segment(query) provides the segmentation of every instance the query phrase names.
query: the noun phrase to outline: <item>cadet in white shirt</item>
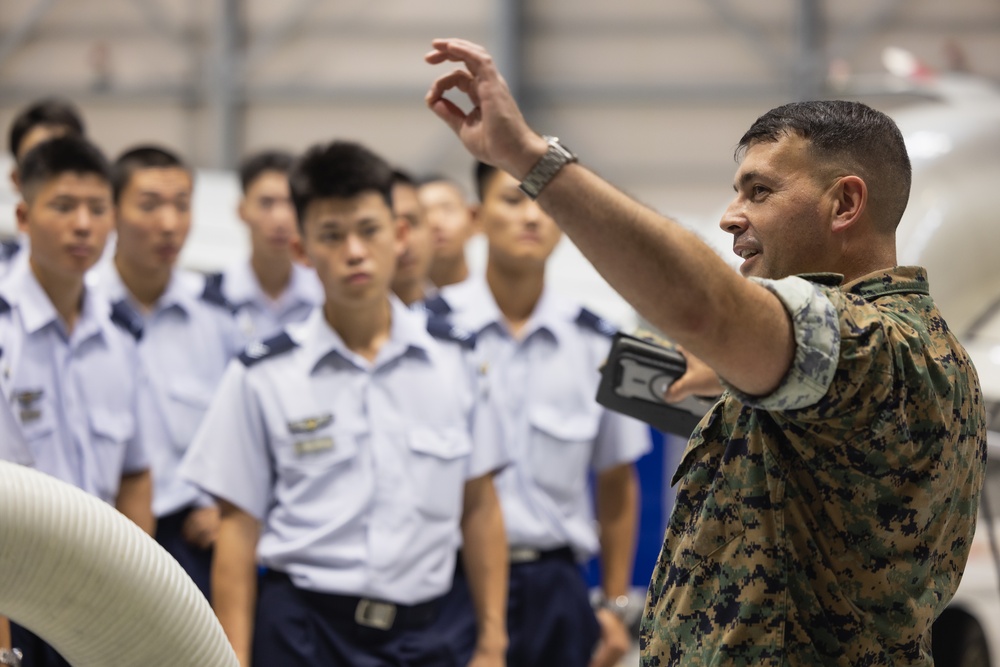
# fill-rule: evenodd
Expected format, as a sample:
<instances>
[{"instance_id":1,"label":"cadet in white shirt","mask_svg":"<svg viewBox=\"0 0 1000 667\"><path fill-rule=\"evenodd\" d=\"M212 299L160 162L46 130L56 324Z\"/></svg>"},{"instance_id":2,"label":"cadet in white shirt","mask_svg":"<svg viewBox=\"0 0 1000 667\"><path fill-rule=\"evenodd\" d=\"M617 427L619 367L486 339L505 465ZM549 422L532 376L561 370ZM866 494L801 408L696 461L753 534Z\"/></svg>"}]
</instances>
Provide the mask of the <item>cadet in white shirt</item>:
<instances>
[{"instance_id":1,"label":"cadet in white shirt","mask_svg":"<svg viewBox=\"0 0 1000 667\"><path fill-rule=\"evenodd\" d=\"M436 294L437 289L429 278L429 271L433 255L433 239L431 231L418 198L417 186L411 176L398 169L393 172L392 198L394 214L408 226L403 251L399 257L391 285L393 293L408 307L423 309L423 302Z\"/></svg>"},{"instance_id":2,"label":"cadet in white shirt","mask_svg":"<svg viewBox=\"0 0 1000 667\"><path fill-rule=\"evenodd\" d=\"M99 260L114 220L109 164L97 148L82 139L65 137L41 143L26 155L20 167L22 200L16 209L19 228L30 240L29 260L18 264L0 285L0 295L7 306L0 315L0 339L5 343L2 364L7 397L13 406L34 467L111 503L149 533L153 528L149 464L138 434L136 397L140 388L134 334L126 317L94 290L85 288L84 275ZM32 633L12 625L14 641L25 654L24 666L66 666L65 660Z\"/></svg>"},{"instance_id":3,"label":"cadet in white shirt","mask_svg":"<svg viewBox=\"0 0 1000 667\"><path fill-rule=\"evenodd\" d=\"M323 290L313 270L293 260L291 244L298 234L295 211L290 196L287 173L293 161L291 154L279 151L265 151L247 157L240 166L240 176L243 193L238 213L250 232L251 254L250 259L234 264L223 272L208 275L206 285L207 291L221 294L233 307L240 330L246 341L258 340L279 334L287 325L305 320L311 311L323 301Z\"/></svg>"},{"instance_id":4,"label":"cadet in white shirt","mask_svg":"<svg viewBox=\"0 0 1000 667\"><path fill-rule=\"evenodd\" d=\"M551 218L519 190L517 181L505 173L479 164L476 177L482 202L475 215L489 242L485 280L476 278L442 289L440 297L427 303L428 309L477 335L476 353L489 368L489 392L503 414L502 434L514 462L496 478L511 552L510 597L508 605L509 663L521 667L611 667L628 649L631 642L622 618L631 575L637 519L637 484L633 462L650 449L648 426L604 409L595 401L600 367L607 356L614 327L578 305L560 297L545 286L545 265L562 234ZM600 552L605 602L594 614L579 564ZM463 592L461 572L447 610L451 614ZM596 477L596 523L588 478L592 470ZM456 627L464 614L454 613Z\"/></svg>"},{"instance_id":5,"label":"cadet in white shirt","mask_svg":"<svg viewBox=\"0 0 1000 667\"><path fill-rule=\"evenodd\" d=\"M474 666L502 665L506 641L503 612L506 598L507 550L492 476L508 459L495 438L497 423L483 407L482 379L468 355L471 341L440 320L429 323L390 295L389 286L406 229L392 214L390 169L384 161L356 143L338 142L314 147L296 164L290 180L302 234L296 245L321 279L327 300L306 322L262 343L252 344L229 368L183 466L183 473L219 499L223 517L213 570L213 605L243 665L320 665L444 667L458 664L436 622L440 600L450 588L458 545L463 542L478 624ZM268 571L257 584L257 556Z\"/></svg>"},{"instance_id":6,"label":"cadet in white shirt","mask_svg":"<svg viewBox=\"0 0 1000 667\"><path fill-rule=\"evenodd\" d=\"M212 498L179 475L177 470L229 362L243 347L228 305L211 293L193 297L192 287L201 283L201 278L175 268L190 229L193 176L190 169L173 153L157 146L140 146L123 153L113 165L117 241L113 261L101 266L100 285L119 308L130 313L142 332L138 348L147 376L147 390L140 395L140 429L153 467L153 510L157 519L156 540L179 562L208 597L212 547L218 531L218 509Z\"/></svg>"},{"instance_id":7,"label":"cadet in white shirt","mask_svg":"<svg viewBox=\"0 0 1000 667\"><path fill-rule=\"evenodd\" d=\"M85 137L85 129L81 115L74 105L64 99L46 98L35 102L20 111L11 123L8 140L10 153L14 160L14 165L9 176L15 189L20 190L18 166L28 152L42 142L62 136ZM25 261L26 254L23 239L15 238L0 241L0 278L7 274L16 261Z\"/></svg>"},{"instance_id":8,"label":"cadet in white shirt","mask_svg":"<svg viewBox=\"0 0 1000 667\"><path fill-rule=\"evenodd\" d=\"M418 189L418 197L433 239L433 258L429 271L429 276L433 284L439 288L466 280L470 274L465 250L468 242L479 230L462 186L451 179L436 175L423 179Z\"/></svg>"}]
</instances>

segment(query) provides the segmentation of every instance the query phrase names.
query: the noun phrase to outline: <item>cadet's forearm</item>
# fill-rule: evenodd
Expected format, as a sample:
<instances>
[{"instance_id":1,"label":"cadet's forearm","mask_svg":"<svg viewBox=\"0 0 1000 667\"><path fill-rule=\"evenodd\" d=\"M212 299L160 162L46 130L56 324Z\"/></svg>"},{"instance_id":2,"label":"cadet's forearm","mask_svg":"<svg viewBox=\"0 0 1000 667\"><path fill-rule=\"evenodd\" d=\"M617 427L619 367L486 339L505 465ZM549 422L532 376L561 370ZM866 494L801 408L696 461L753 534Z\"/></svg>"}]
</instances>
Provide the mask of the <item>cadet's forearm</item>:
<instances>
[{"instance_id":1,"label":"cadet's forearm","mask_svg":"<svg viewBox=\"0 0 1000 667\"><path fill-rule=\"evenodd\" d=\"M630 585L634 555L638 513L638 484L633 464L625 464L600 473L597 479L597 515L601 545L602 585L605 596L610 599L627 594Z\"/></svg>"},{"instance_id":2,"label":"cadet's forearm","mask_svg":"<svg viewBox=\"0 0 1000 667\"><path fill-rule=\"evenodd\" d=\"M211 586L213 605L220 622L242 666L247 667L251 664L251 652L257 589L256 545L259 538L259 524L252 516L227 503L222 503L218 538L216 542L212 567Z\"/></svg>"},{"instance_id":3,"label":"cadet's forearm","mask_svg":"<svg viewBox=\"0 0 1000 667\"><path fill-rule=\"evenodd\" d=\"M119 492L116 501L116 508L151 536L155 534L155 520L152 510L152 478L149 469L141 472L122 476Z\"/></svg>"},{"instance_id":4,"label":"cadet's forearm","mask_svg":"<svg viewBox=\"0 0 1000 667\"><path fill-rule=\"evenodd\" d=\"M462 522L463 544L463 565L468 580L478 622L477 650L504 653L507 647L506 612L509 566L507 545L501 510L491 476L485 476L466 483L465 500Z\"/></svg>"},{"instance_id":5,"label":"cadet's forearm","mask_svg":"<svg viewBox=\"0 0 1000 667\"><path fill-rule=\"evenodd\" d=\"M0 616L0 649L4 648L9 649L13 648L12 645L12 639L9 619L4 616Z\"/></svg>"},{"instance_id":6,"label":"cadet's forearm","mask_svg":"<svg viewBox=\"0 0 1000 667\"><path fill-rule=\"evenodd\" d=\"M765 289L737 275L720 257L694 234L635 201L581 165L571 163L562 169L542 192L537 201L556 221L607 281L642 315L676 342L698 356L730 382L747 393L761 395L772 391L780 382L790 364L794 348L789 318L778 300Z\"/></svg>"}]
</instances>

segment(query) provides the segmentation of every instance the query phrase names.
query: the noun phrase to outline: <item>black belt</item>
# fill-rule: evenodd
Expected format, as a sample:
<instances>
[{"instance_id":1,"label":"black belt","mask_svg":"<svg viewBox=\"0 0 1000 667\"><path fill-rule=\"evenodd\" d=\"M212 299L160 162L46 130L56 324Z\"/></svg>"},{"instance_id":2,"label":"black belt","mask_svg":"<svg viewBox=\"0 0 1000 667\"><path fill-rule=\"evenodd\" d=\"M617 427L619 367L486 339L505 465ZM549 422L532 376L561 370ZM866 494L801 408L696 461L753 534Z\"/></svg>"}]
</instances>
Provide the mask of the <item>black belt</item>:
<instances>
[{"instance_id":1,"label":"black belt","mask_svg":"<svg viewBox=\"0 0 1000 667\"><path fill-rule=\"evenodd\" d=\"M360 626L385 631L395 631L422 628L432 622L436 617L442 597L414 605L406 605L356 596L317 592L296 587L287 574L273 570L269 570L263 575L264 579L293 586L312 605L323 613L349 620Z\"/></svg>"}]
</instances>

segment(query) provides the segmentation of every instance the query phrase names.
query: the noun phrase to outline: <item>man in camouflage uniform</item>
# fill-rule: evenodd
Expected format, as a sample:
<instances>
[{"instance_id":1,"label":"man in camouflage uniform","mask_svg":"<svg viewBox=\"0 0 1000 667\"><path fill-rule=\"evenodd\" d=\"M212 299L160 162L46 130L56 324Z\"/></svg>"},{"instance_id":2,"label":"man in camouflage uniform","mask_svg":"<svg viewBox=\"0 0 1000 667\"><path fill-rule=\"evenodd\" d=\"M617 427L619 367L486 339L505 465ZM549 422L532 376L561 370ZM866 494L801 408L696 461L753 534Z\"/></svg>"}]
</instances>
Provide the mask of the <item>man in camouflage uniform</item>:
<instances>
[{"instance_id":1,"label":"man in camouflage uniform","mask_svg":"<svg viewBox=\"0 0 1000 667\"><path fill-rule=\"evenodd\" d=\"M472 154L517 176L615 288L650 321L715 371L727 391L692 437L674 479L681 486L649 591L641 638L644 665L931 665L930 628L957 588L971 544L985 465L985 416L976 372L930 298L924 269L895 266L895 231L909 196L910 166L900 132L888 117L856 102L813 102L785 105L762 116L741 140L734 198L720 225L734 236L734 251L744 259L740 278L690 233L625 196L570 158L554 139L540 137L528 127L490 57L481 47L459 40L437 40L427 62L459 61L467 67L438 78L427 95L428 104L458 135ZM468 93L476 108L467 114L442 96L452 87Z\"/></svg>"}]
</instances>

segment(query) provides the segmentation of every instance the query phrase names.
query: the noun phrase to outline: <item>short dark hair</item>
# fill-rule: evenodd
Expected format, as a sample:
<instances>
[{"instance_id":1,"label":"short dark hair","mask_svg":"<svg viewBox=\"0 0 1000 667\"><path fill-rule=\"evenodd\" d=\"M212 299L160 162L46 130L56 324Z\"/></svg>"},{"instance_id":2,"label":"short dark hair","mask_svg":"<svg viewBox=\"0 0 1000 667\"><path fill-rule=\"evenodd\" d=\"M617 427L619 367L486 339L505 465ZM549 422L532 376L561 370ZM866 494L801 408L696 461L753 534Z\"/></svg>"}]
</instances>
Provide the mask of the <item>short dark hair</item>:
<instances>
[{"instance_id":1,"label":"short dark hair","mask_svg":"<svg viewBox=\"0 0 1000 667\"><path fill-rule=\"evenodd\" d=\"M73 173L83 175L94 175L111 184L111 167L107 159L98 147L81 137L65 136L41 143L30 150L25 156L19 169L19 173L22 192L27 199L33 197L36 189L55 178L66 173Z\"/></svg>"},{"instance_id":2,"label":"short dark hair","mask_svg":"<svg viewBox=\"0 0 1000 667\"><path fill-rule=\"evenodd\" d=\"M489 182L498 171L498 168L483 162L476 162L474 169L474 177L477 195L480 202L484 200L485 191Z\"/></svg>"},{"instance_id":3,"label":"short dark hair","mask_svg":"<svg viewBox=\"0 0 1000 667\"><path fill-rule=\"evenodd\" d=\"M811 150L819 157L848 169L863 179L868 187L869 204L879 228L885 231L894 231L902 216L908 200L911 182L911 166L902 135L895 123L885 114L859 102L841 101L810 101L787 104L776 108L759 117L740 140L735 155L739 161L751 145L761 142L775 142L790 134L796 134L809 141Z\"/></svg>"},{"instance_id":4,"label":"short dark hair","mask_svg":"<svg viewBox=\"0 0 1000 667\"><path fill-rule=\"evenodd\" d=\"M349 199L369 191L374 191L381 195L391 210L392 198L393 171L386 161L360 144L346 141L335 141L328 143L314 145L294 163L289 174L290 190L300 229L304 225L307 207L315 200L334 198Z\"/></svg>"},{"instance_id":5,"label":"short dark hair","mask_svg":"<svg viewBox=\"0 0 1000 667\"><path fill-rule=\"evenodd\" d=\"M144 169L180 168L190 174L191 170L176 154L162 147L151 145L143 145L128 150L120 155L114 163L112 173L112 183L114 200L117 204L122 193L127 186L135 172Z\"/></svg>"},{"instance_id":6,"label":"short dark hair","mask_svg":"<svg viewBox=\"0 0 1000 667\"><path fill-rule=\"evenodd\" d=\"M417 187L417 183L413 176L408 172L399 168L394 168L392 171L392 184L397 185L401 184L413 187Z\"/></svg>"},{"instance_id":7,"label":"short dark hair","mask_svg":"<svg viewBox=\"0 0 1000 667\"><path fill-rule=\"evenodd\" d=\"M466 195L466 189L461 183L454 179L445 175L438 173L433 173L419 178L417 182L418 187L435 183L444 183L453 187L464 199Z\"/></svg>"},{"instance_id":8,"label":"short dark hair","mask_svg":"<svg viewBox=\"0 0 1000 667\"><path fill-rule=\"evenodd\" d=\"M17 156L26 135L34 128L40 126L57 126L66 128L68 136L84 137L85 129L81 115L75 106L69 101L57 98L46 98L33 103L19 113L12 122L9 133L9 148L12 156L17 160Z\"/></svg>"},{"instance_id":9,"label":"short dark hair","mask_svg":"<svg viewBox=\"0 0 1000 667\"><path fill-rule=\"evenodd\" d=\"M266 150L249 155L242 160L239 167L239 174L242 190L245 194L256 179L265 172L272 171L287 174L295 158L290 152L280 150Z\"/></svg>"}]
</instances>

